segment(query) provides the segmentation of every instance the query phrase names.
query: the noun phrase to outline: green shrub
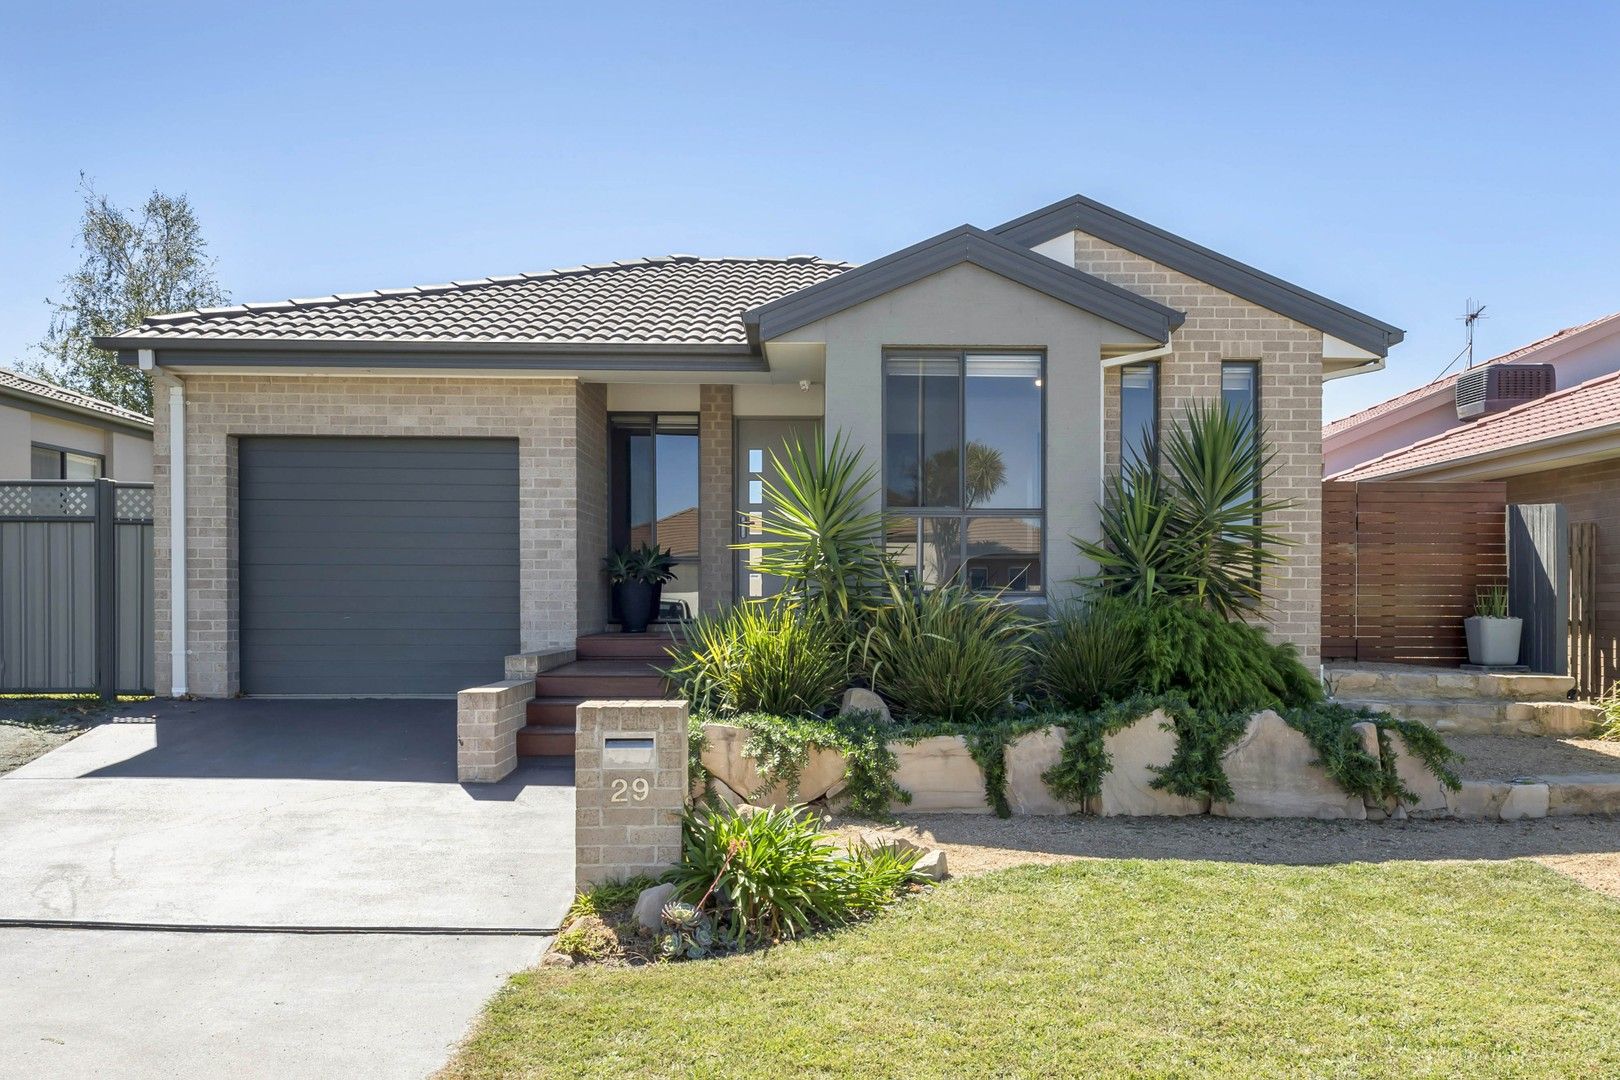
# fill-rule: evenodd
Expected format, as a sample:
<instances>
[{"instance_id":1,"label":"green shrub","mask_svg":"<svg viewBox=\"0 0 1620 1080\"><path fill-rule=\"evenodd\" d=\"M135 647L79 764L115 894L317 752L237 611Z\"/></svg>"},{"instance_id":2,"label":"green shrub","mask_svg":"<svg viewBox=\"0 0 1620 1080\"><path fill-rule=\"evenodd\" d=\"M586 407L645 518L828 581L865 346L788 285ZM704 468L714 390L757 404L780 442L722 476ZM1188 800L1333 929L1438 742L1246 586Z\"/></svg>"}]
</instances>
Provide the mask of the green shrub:
<instances>
[{"instance_id":1,"label":"green shrub","mask_svg":"<svg viewBox=\"0 0 1620 1080\"><path fill-rule=\"evenodd\" d=\"M1074 539L1077 550L1099 568L1082 582L1101 593L1150 604L1163 599L1187 601L1235 619L1260 608L1263 571L1283 560L1279 551L1289 540L1266 521L1292 503L1266 500L1261 494L1274 470L1275 452L1267 447L1262 431L1246 416L1211 402L1193 406L1166 434L1162 450L1164 469L1133 461L1108 478L1100 508L1101 536L1098 541Z\"/></svg>"},{"instance_id":2,"label":"green shrub","mask_svg":"<svg viewBox=\"0 0 1620 1080\"><path fill-rule=\"evenodd\" d=\"M762 490L764 506L757 529L762 538L733 546L756 553L752 569L783 581L782 601L793 607L808 606L841 623L855 618L870 600L879 597L889 570L881 513L875 510L877 468L863 464L861 450L847 446L841 433L827 445L819 434L809 448L795 440L784 447L781 454L771 450L771 464L779 480L764 480Z\"/></svg>"},{"instance_id":3,"label":"green shrub","mask_svg":"<svg viewBox=\"0 0 1620 1080\"><path fill-rule=\"evenodd\" d=\"M1193 709L1223 713L1306 707L1322 700L1323 694L1319 680L1302 665L1292 644L1269 642L1260 629L1241 622L1229 621L1213 611L1182 603L1160 603L1141 612L1145 661L1141 679L1143 689L1150 694L1184 693Z\"/></svg>"},{"instance_id":4,"label":"green shrub","mask_svg":"<svg viewBox=\"0 0 1620 1080\"><path fill-rule=\"evenodd\" d=\"M672 649L672 665L664 671L695 710L724 715L755 711L792 715L817 713L829 709L849 682L850 648L834 623L809 610L795 611L784 605L739 604L711 617L700 618L687 624L684 644Z\"/></svg>"},{"instance_id":5,"label":"green shrub","mask_svg":"<svg viewBox=\"0 0 1620 1080\"><path fill-rule=\"evenodd\" d=\"M945 586L916 593L897 583L891 583L891 602L873 612L864 645L863 662L872 685L901 719L971 724L985 723L1009 709L1026 673L1028 622L1010 606L961 586Z\"/></svg>"},{"instance_id":6,"label":"green shrub","mask_svg":"<svg viewBox=\"0 0 1620 1080\"><path fill-rule=\"evenodd\" d=\"M1599 738L1607 740L1620 740L1620 683L1615 683L1595 702L1604 710L1604 718L1598 722L1596 734Z\"/></svg>"},{"instance_id":7,"label":"green shrub","mask_svg":"<svg viewBox=\"0 0 1620 1080\"><path fill-rule=\"evenodd\" d=\"M758 810L742 815L729 808L700 808L688 811L683 822L683 860L671 876L679 899L715 914L722 938L737 948L802 936L816 929L840 925L874 911L912 878L911 865L902 856L885 857L873 852L843 856L820 831L817 819L799 808Z\"/></svg>"},{"instance_id":8,"label":"green shrub","mask_svg":"<svg viewBox=\"0 0 1620 1080\"><path fill-rule=\"evenodd\" d=\"M1109 702L1127 697L1137 690L1145 658L1139 615L1118 601L1101 599L1091 603L1071 605L1061 610L1039 634L1034 645L1034 687L1050 705L1063 710L1092 711Z\"/></svg>"}]
</instances>

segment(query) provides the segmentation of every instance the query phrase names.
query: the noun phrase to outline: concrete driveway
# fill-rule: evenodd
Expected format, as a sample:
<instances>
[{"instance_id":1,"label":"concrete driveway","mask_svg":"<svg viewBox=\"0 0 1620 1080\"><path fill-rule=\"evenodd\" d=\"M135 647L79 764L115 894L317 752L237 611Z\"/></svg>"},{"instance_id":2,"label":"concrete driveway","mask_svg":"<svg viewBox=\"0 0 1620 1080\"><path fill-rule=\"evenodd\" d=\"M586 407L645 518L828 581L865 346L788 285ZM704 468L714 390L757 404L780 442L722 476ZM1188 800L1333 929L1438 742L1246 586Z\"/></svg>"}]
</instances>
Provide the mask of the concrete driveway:
<instances>
[{"instance_id":1,"label":"concrete driveway","mask_svg":"<svg viewBox=\"0 0 1620 1080\"><path fill-rule=\"evenodd\" d=\"M130 712L0 779L0 921L0 1016L0 1076L423 1076L436 1068L505 975L535 962L572 896L572 778L569 769L532 762L503 784L462 787L454 781L453 704L440 701L233 701L161 704Z\"/></svg>"}]
</instances>

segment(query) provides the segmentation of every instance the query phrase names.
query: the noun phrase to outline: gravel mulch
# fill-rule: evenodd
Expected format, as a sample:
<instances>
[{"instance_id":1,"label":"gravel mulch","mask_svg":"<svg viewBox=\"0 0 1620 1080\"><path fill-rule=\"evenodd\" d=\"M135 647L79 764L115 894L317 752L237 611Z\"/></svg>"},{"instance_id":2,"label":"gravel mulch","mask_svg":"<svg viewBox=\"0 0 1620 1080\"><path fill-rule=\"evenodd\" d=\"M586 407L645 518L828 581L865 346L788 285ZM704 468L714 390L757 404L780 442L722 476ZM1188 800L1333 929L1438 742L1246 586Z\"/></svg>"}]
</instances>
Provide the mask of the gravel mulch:
<instances>
[{"instance_id":1,"label":"gravel mulch","mask_svg":"<svg viewBox=\"0 0 1620 1080\"><path fill-rule=\"evenodd\" d=\"M1567 738L1446 735L1445 743L1464 758L1457 769L1459 776L1467 780L1510 780L1519 777L1620 772L1620 742L1583 738Z\"/></svg>"},{"instance_id":2,"label":"gravel mulch","mask_svg":"<svg viewBox=\"0 0 1620 1080\"><path fill-rule=\"evenodd\" d=\"M997 817L986 814L907 814L893 830L945 851L952 874L975 874L1022 864L1048 864L1082 858L1184 859L1312 865L1358 862L1533 859L1604 893L1620 898L1620 819L1607 816L1561 818L1519 822L1435 820L1371 823L1287 819L1243 820L1205 816L1181 818ZM850 832L874 826L849 820L834 820L831 827Z\"/></svg>"}]
</instances>

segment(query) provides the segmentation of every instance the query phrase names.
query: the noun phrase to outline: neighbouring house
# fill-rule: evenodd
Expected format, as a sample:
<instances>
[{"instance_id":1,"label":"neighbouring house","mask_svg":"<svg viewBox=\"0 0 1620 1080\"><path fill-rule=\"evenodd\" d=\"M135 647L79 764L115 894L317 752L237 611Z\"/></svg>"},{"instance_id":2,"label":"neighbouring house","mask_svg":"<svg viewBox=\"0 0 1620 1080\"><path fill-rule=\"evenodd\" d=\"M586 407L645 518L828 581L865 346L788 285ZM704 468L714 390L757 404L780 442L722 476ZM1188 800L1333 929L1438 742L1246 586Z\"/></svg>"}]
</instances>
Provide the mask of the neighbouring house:
<instances>
[{"instance_id":1,"label":"neighbouring house","mask_svg":"<svg viewBox=\"0 0 1620 1080\"><path fill-rule=\"evenodd\" d=\"M1272 630L1314 662L1318 654L1322 379L1378 368L1403 331L1093 201L1076 196L988 230L964 225L859 267L808 256L760 259L665 256L506 277L161 315L98 343L153 374L157 417L156 633L159 693L293 695L447 694L500 676L504 654L571 647L611 618L601 560L610 547L644 539L684 548L680 579L667 592L706 612L772 588L731 545L743 537L783 440L841 431L877 467L892 549L923 582L951 576L1039 603L1071 594L1085 565L1069 538L1094 535L1103 473L1196 399L1220 399L1258 414L1279 453L1273 496L1294 500L1276 524L1297 545L1267 588L1276 613Z\"/></svg>"},{"instance_id":2,"label":"neighbouring house","mask_svg":"<svg viewBox=\"0 0 1620 1080\"><path fill-rule=\"evenodd\" d=\"M0 479L45 479L90 480L104 477L127 482L151 482L153 474L152 463L153 423L149 417L66 387L5 369L0 369Z\"/></svg>"},{"instance_id":3,"label":"neighbouring house","mask_svg":"<svg viewBox=\"0 0 1620 1080\"><path fill-rule=\"evenodd\" d=\"M1504 480L1509 503L1562 503L1571 524L1591 523L1596 531L1592 686L1608 686L1620 669L1620 561L1608 556L1607 545L1620 535L1620 312L1558 333L1464 372L1457 378L1426 386L1326 426L1324 447L1354 440L1363 425L1426 434L1329 474L1331 481L1397 480L1426 481ZM1549 372L1522 386L1482 379L1494 366L1510 370L1527 364L1546 365ZM1468 393L1468 380L1488 386L1500 385L1513 393L1481 399ZM1386 438L1382 433L1362 439L1369 446Z\"/></svg>"}]
</instances>

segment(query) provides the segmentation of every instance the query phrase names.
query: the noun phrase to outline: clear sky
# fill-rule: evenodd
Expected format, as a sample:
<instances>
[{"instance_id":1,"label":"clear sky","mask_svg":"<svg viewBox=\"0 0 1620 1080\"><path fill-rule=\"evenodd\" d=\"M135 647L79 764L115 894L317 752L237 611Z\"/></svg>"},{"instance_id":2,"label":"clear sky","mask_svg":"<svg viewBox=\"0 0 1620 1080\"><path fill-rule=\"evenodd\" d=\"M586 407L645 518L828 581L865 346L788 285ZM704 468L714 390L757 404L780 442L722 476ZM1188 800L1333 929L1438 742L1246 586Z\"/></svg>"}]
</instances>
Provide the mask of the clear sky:
<instances>
[{"instance_id":1,"label":"clear sky","mask_svg":"<svg viewBox=\"0 0 1620 1080\"><path fill-rule=\"evenodd\" d=\"M1329 418L1428 380L1460 349L1465 298L1489 305L1477 338L1480 358L1620 307L1620 5L1609 3L1360 3L766 4L448 3L99 4L5 2L0 22L0 365L15 360L42 335L57 281L72 268L80 171L125 205L155 188L191 196L232 299L261 300L452 280L665 253L820 256L864 261L966 221L987 226L1079 191L1407 329L1385 373L1328 384Z\"/></svg>"}]
</instances>

